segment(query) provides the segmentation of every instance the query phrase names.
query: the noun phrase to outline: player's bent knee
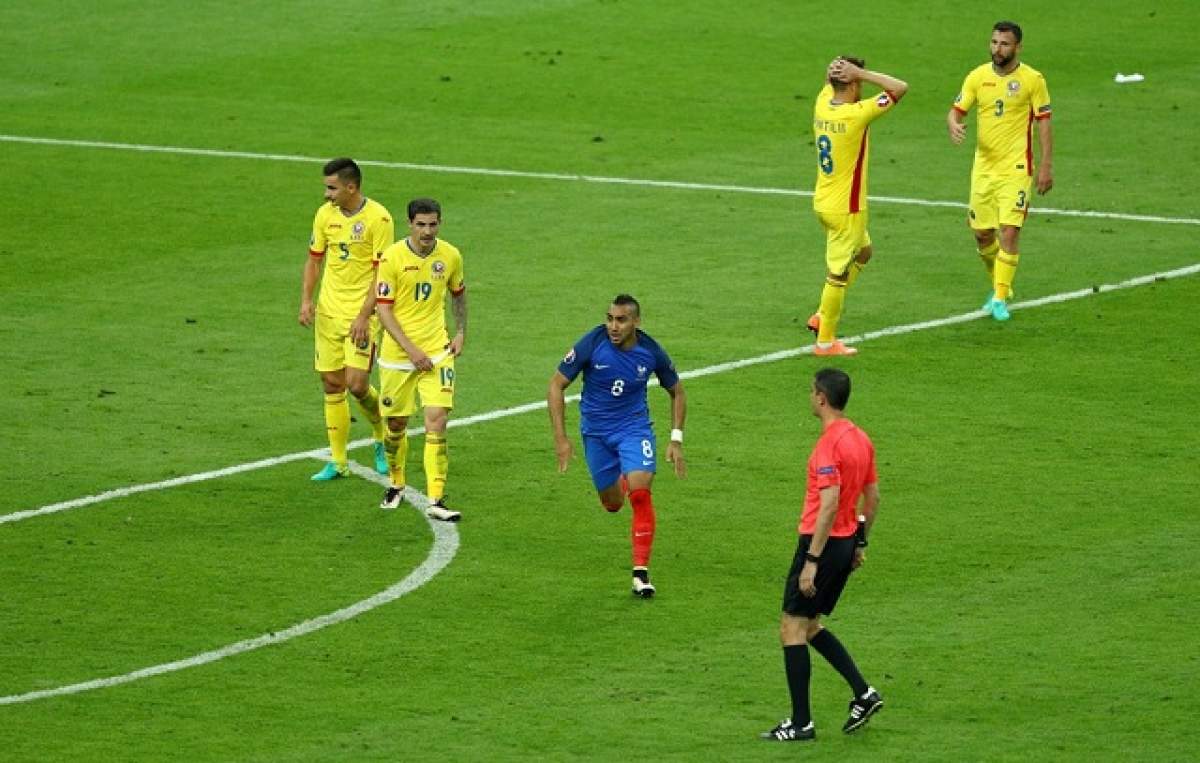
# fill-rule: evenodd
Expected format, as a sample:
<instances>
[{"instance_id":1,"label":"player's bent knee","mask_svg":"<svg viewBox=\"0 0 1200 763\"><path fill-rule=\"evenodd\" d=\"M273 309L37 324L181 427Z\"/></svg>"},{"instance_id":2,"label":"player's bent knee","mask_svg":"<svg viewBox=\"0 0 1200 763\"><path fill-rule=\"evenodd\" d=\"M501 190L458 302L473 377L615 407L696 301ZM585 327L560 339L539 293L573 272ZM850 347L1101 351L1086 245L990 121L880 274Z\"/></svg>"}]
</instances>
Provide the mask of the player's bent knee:
<instances>
[{"instance_id":1,"label":"player's bent knee","mask_svg":"<svg viewBox=\"0 0 1200 763\"><path fill-rule=\"evenodd\" d=\"M402 432L407 426L407 417L387 417L387 426L390 431L395 432Z\"/></svg>"},{"instance_id":2,"label":"player's bent knee","mask_svg":"<svg viewBox=\"0 0 1200 763\"><path fill-rule=\"evenodd\" d=\"M614 499L601 497L601 503L603 507L607 512L612 513L618 512L622 508L624 503L623 499Z\"/></svg>"}]
</instances>

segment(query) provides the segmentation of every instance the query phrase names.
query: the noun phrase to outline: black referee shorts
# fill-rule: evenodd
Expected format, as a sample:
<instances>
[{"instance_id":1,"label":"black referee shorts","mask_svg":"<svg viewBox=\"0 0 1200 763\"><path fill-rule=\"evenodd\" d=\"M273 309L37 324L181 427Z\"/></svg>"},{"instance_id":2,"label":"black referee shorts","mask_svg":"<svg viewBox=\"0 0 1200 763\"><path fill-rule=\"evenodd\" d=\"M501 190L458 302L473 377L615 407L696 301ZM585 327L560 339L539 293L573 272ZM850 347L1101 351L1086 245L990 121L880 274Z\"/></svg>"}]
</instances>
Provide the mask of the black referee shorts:
<instances>
[{"instance_id":1,"label":"black referee shorts","mask_svg":"<svg viewBox=\"0 0 1200 763\"><path fill-rule=\"evenodd\" d=\"M856 544L855 536L840 538L831 537L827 540L818 564L815 582L816 594L810 599L799 590L799 578L805 563L805 556L811 541L811 535L801 535L786 581L782 604L782 611L793 616L812 618L820 614L828 615L832 612L852 571L851 565Z\"/></svg>"}]
</instances>

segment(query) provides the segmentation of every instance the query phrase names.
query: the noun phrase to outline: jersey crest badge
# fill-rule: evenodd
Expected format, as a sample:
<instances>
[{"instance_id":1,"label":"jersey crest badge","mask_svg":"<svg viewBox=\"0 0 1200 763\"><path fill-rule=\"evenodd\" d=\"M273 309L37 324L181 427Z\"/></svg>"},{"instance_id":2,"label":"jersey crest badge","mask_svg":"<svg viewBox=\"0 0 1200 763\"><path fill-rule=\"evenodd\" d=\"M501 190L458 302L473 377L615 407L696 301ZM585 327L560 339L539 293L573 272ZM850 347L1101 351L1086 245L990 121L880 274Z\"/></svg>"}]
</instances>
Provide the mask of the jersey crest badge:
<instances>
[{"instance_id":1,"label":"jersey crest badge","mask_svg":"<svg viewBox=\"0 0 1200 763\"><path fill-rule=\"evenodd\" d=\"M1007 88L1009 96L1015 95L1019 92L1021 87L1020 82L1015 80L1012 80L1007 83Z\"/></svg>"},{"instance_id":2,"label":"jersey crest badge","mask_svg":"<svg viewBox=\"0 0 1200 763\"><path fill-rule=\"evenodd\" d=\"M352 227L352 235L355 240L361 240L365 231L365 223L362 221L356 221Z\"/></svg>"},{"instance_id":3,"label":"jersey crest badge","mask_svg":"<svg viewBox=\"0 0 1200 763\"><path fill-rule=\"evenodd\" d=\"M639 364L637 368L638 379L644 378L648 369L644 366Z\"/></svg>"},{"instance_id":4,"label":"jersey crest badge","mask_svg":"<svg viewBox=\"0 0 1200 763\"><path fill-rule=\"evenodd\" d=\"M445 270L445 263L439 260L435 260L431 265L431 269L434 274L442 274Z\"/></svg>"}]
</instances>

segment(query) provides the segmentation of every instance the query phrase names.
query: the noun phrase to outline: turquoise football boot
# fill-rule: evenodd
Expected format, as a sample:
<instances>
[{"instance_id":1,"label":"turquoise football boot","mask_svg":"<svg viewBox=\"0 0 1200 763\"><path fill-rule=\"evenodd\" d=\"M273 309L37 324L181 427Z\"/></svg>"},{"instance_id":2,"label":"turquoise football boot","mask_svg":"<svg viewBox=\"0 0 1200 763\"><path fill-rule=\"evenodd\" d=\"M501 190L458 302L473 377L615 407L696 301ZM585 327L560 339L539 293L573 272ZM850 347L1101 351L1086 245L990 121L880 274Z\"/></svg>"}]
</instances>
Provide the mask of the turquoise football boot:
<instances>
[{"instance_id":1,"label":"turquoise football boot","mask_svg":"<svg viewBox=\"0 0 1200 763\"><path fill-rule=\"evenodd\" d=\"M344 477L349 476L349 467L346 465L340 467L332 462L327 462L322 469L311 477L311 481L329 481Z\"/></svg>"},{"instance_id":2,"label":"turquoise football boot","mask_svg":"<svg viewBox=\"0 0 1200 763\"><path fill-rule=\"evenodd\" d=\"M374 442L374 453L375 469L378 474L383 475L389 475L389 470L384 443L380 442Z\"/></svg>"}]
</instances>

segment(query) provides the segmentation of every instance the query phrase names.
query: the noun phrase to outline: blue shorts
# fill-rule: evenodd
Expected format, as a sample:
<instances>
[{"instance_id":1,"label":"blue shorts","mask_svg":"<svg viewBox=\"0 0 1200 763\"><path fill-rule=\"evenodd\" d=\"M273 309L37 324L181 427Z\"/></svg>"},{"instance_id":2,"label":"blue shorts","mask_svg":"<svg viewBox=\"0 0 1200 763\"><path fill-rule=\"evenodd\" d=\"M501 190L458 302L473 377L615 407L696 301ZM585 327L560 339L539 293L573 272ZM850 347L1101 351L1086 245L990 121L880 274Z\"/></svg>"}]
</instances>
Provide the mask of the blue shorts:
<instances>
[{"instance_id":1,"label":"blue shorts","mask_svg":"<svg viewBox=\"0 0 1200 763\"><path fill-rule=\"evenodd\" d=\"M627 430L603 435L582 435L586 460L595 488L600 491L616 483L621 475L636 471L656 473L656 440L652 429L648 427Z\"/></svg>"}]
</instances>

